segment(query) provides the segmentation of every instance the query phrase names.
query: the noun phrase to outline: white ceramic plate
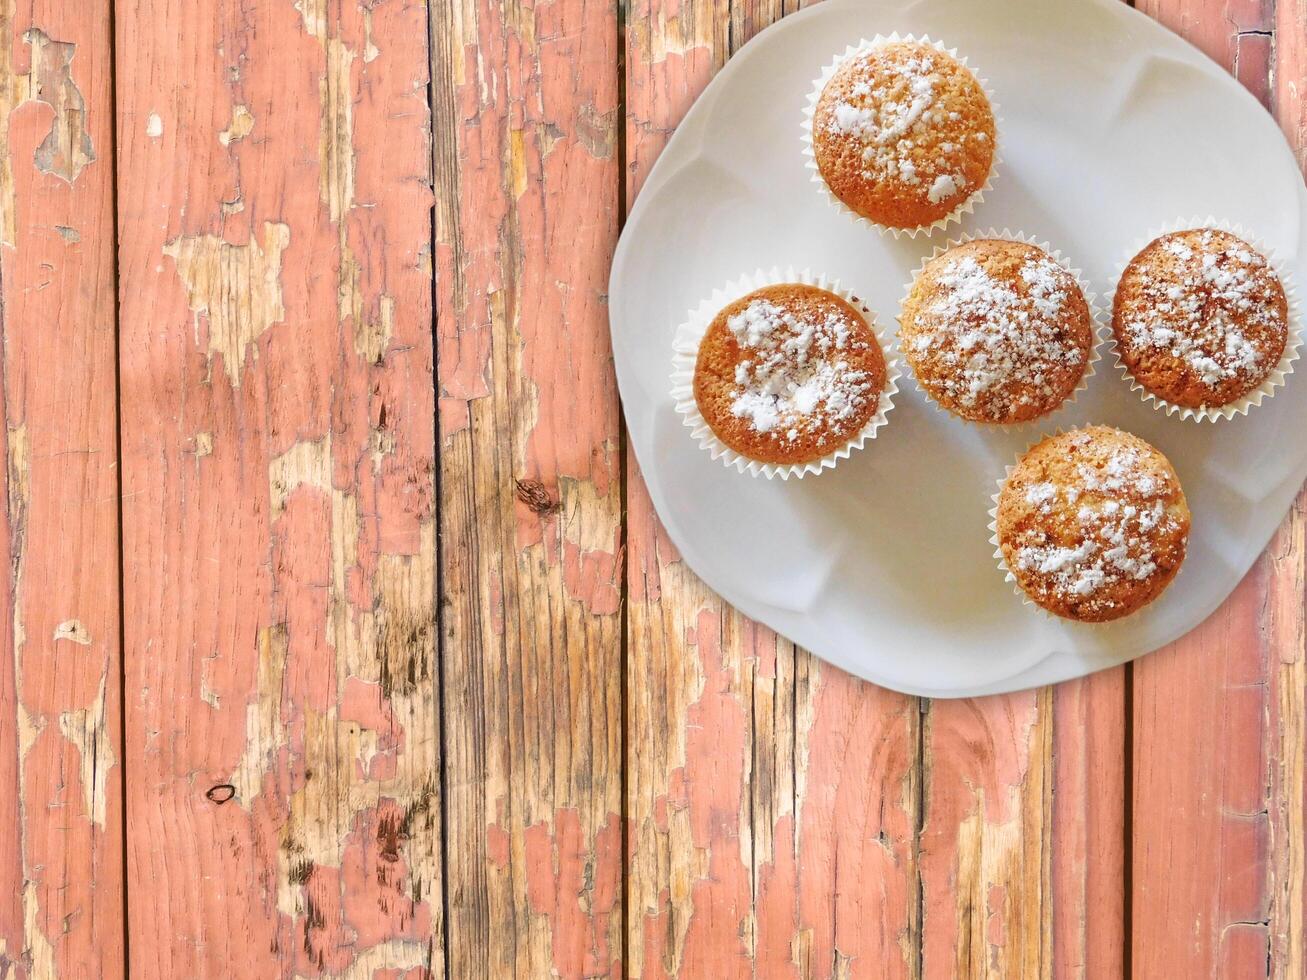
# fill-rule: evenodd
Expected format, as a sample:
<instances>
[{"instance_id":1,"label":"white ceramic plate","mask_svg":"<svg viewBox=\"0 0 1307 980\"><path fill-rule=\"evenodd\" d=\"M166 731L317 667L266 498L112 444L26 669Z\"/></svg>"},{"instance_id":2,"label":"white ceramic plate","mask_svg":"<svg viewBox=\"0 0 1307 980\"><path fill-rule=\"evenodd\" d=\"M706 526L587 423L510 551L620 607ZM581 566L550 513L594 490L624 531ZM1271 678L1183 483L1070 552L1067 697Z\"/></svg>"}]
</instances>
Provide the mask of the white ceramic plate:
<instances>
[{"instance_id":1,"label":"white ceramic plate","mask_svg":"<svg viewBox=\"0 0 1307 980\"><path fill-rule=\"evenodd\" d=\"M892 326L908 275L947 233L896 241L861 227L826 204L804 167L800 141L801 110L814 77L846 45L881 32L927 34L957 48L991 84L1003 114L1001 168L994 189L961 230L1011 227L1049 241L1081 268L1098 296L1107 293L1123 251L1154 227L1181 216L1210 215L1240 223L1275 249L1302 289L1307 283L1302 237L1307 191L1284 139L1264 109L1222 69L1182 40L1117 0L830 0L769 28L732 58L691 109L640 192L615 256L610 289L614 357L632 443L659 515L690 568L737 608L838 666L890 688L935 697L1010 691L1078 676L1145 654L1193 629L1227 597L1268 542L1307 474L1307 369L1301 365L1275 397L1246 416L1210 425L1169 418L1144 404L1105 357L1080 399L1041 425L1006 434L977 431L933 409L909 381L878 438L828 474L785 482L752 478L726 468L699 448L674 411L668 384L673 333L687 311L718 285L760 267L808 267L840 279ZM996 567L986 525L995 483L1017 452L1046 432L1088 422L1112 424L1141 435L1167 453L1180 474L1195 518L1185 567L1174 585L1153 607L1105 629L1053 621L1022 603Z\"/></svg>"}]
</instances>

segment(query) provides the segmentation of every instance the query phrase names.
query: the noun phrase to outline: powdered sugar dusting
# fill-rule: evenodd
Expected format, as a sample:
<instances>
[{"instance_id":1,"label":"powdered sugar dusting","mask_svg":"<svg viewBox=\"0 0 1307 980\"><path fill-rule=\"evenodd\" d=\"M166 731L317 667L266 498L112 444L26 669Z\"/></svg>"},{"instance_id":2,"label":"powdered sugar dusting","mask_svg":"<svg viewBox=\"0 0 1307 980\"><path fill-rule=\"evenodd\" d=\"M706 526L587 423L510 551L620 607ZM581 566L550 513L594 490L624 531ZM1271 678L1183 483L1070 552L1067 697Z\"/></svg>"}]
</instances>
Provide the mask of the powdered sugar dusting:
<instances>
[{"instance_id":1,"label":"powdered sugar dusting","mask_svg":"<svg viewBox=\"0 0 1307 980\"><path fill-rule=\"evenodd\" d=\"M757 433L775 433L777 438L792 444L803 435L822 428L837 428L879 401L873 378L865 371L852 368L848 357L866 348L865 342L852 338L847 321L834 308L816 316L803 316L765 298L754 298L744 309L728 318L727 326L743 350L751 355L736 366L735 386L729 393L732 414L747 421Z\"/></svg>"},{"instance_id":2,"label":"powdered sugar dusting","mask_svg":"<svg viewBox=\"0 0 1307 980\"><path fill-rule=\"evenodd\" d=\"M826 121L826 131L833 136L851 139L860 146L864 177L877 181L893 180L908 187L916 187L931 204L939 204L975 189L966 174L964 144L952 140L935 141L934 132L947 121L955 130L962 116L941 106L939 95L942 71L953 67L953 61L941 53L928 49L903 57L882 47L856 55L839 70L857 76L844 97L834 103ZM959 134L958 140L988 138L984 131Z\"/></svg>"},{"instance_id":3,"label":"powdered sugar dusting","mask_svg":"<svg viewBox=\"0 0 1307 980\"><path fill-rule=\"evenodd\" d=\"M932 204L936 204L943 200L950 198L965 186L965 177L959 174L940 174L933 182L927 194L927 198Z\"/></svg>"},{"instance_id":4,"label":"powdered sugar dusting","mask_svg":"<svg viewBox=\"0 0 1307 980\"><path fill-rule=\"evenodd\" d=\"M1109 594L1116 585L1145 581L1158 572L1166 543L1183 530L1171 505L1179 491L1170 475L1161 475L1148 448L1122 442L1104 460L1100 454L1082 454L1085 460L1074 465L1075 481L1039 481L1025 487L1022 497L1033 517L1022 523L1007 555L1011 565L1027 585L1058 600L1084 608L1111 609L1119 602ZM1092 439L1083 431L1063 436L1071 449L1084 449Z\"/></svg>"},{"instance_id":5,"label":"powdered sugar dusting","mask_svg":"<svg viewBox=\"0 0 1307 980\"><path fill-rule=\"evenodd\" d=\"M1063 393L1068 372L1078 376L1089 355L1082 338L1067 328L1074 311L1070 304L1080 294L1072 276L1046 255L1030 255L1019 268L1019 283L996 278L973 253L941 257L937 270L926 269L935 287L932 301L918 310L908 326L911 337L908 353L936 362L929 383L966 408L993 420L1008 420L1030 405L1045 410Z\"/></svg>"},{"instance_id":6,"label":"powdered sugar dusting","mask_svg":"<svg viewBox=\"0 0 1307 980\"><path fill-rule=\"evenodd\" d=\"M1275 364L1263 351L1268 338L1284 338L1288 326L1279 302L1278 279L1264 257L1234 235L1211 228L1200 232L1168 234L1142 252L1123 277L1123 284L1138 288L1137 296L1118 320L1118 336L1127 352L1160 352L1177 360L1189 373L1191 380L1216 397L1219 388L1233 383L1244 390L1255 386ZM1282 341L1275 342L1276 357Z\"/></svg>"}]
</instances>

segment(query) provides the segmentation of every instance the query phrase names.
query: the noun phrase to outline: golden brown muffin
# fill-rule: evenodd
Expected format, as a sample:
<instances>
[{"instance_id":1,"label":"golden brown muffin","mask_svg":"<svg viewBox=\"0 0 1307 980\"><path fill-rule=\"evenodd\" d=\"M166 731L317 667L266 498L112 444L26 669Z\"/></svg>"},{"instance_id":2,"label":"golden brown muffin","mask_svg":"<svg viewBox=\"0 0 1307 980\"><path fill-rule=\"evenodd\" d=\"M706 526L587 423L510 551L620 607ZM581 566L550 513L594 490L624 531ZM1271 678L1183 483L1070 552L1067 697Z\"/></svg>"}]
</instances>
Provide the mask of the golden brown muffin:
<instances>
[{"instance_id":1,"label":"golden brown muffin","mask_svg":"<svg viewBox=\"0 0 1307 980\"><path fill-rule=\"evenodd\" d=\"M797 464L815 461L842 447L875 416L886 380L886 364L878 341L862 314L842 298L823 289L802 283L766 286L735 301L716 314L700 344L694 374L694 394L700 412L720 441L749 459L773 464Z\"/></svg>"},{"instance_id":2,"label":"golden brown muffin","mask_svg":"<svg viewBox=\"0 0 1307 980\"><path fill-rule=\"evenodd\" d=\"M1123 273L1113 301L1113 329L1122 361L1133 377L1146 389L1171 404L1192 408L1228 405L1257 388L1280 361L1288 338L1288 306L1284 289L1274 269L1251 245L1231 233L1215 229L1196 229L1166 234L1154 240L1130 261Z\"/></svg>"},{"instance_id":3,"label":"golden brown muffin","mask_svg":"<svg viewBox=\"0 0 1307 980\"><path fill-rule=\"evenodd\" d=\"M1156 599L1171 582L1184 559L1191 516L1176 473L1164 455L1139 437L1110 427L1092 426L1045 438L1022 457L1002 487L997 510L997 536L1004 561L1027 597L1051 613L1083 622L1102 622L1126 616Z\"/></svg>"},{"instance_id":4,"label":"golden brown muffin","mask_svg":"<svg viewBox=\"0 0 1307 980\"><path fill-rule=\"evenodd\" d=\"M854 211L877 223L896 228L913 228L929 224L953 212L986 183L994 159L996 130L992 108L976 77L956 59L932 46L913 41L885 42L848 58L834 73L819 96L812 123L813 150L819 172L833 194Z\"/></svg>"},{"instance_id":5,"label":"golden brown muffin","mask_svg":"<svg viewBox=\"0 0 1307 980\"><path fill-rule=\"evenodd\" d=\"M900 319L901 347L920 385L944 408L966 420L989 423L1019 423L1039 417L1057 408L1078 386L1087 368L1095 339L1090 308L1074 277L1040 248L1019 242L983 238L951 248L927 263L906 297Z\"/></svg>"}]
</instances>

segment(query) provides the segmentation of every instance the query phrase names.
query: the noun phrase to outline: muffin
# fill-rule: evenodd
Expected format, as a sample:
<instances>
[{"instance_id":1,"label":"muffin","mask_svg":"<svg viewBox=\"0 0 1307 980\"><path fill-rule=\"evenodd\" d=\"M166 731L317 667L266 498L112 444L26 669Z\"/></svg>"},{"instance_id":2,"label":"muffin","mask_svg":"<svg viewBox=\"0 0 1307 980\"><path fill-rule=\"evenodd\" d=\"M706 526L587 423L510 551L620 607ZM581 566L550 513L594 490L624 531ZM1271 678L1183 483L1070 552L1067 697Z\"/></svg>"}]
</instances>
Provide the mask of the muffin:
<instances>
[{"instance_id":1,"label":"muffin","mask_svg":"<svg viewBox=\"0 0 1307 980\"><path fill-rule=\"evenodd\" d=\"M970 422L1006 424L1020 423L1044 416L1062 404L1081 383L1091 358L1095 338L1091 309L1074 275L1041 248L1019 241L983 237L951 247L927 261L911 286L900 315L900 346L921 388L944 409Z\"/></svg>"},{"instance_id":2,"label":"muffin","mask_svg":"<svg viewBox=\"0 0 1307 980\"><path fill-rule=\"evenodd\" d=\"M850 54L832 73L818 96L811 121L812 148L818 173L835 197L857 214L889 228L912 229L930 224L956 211L987 183L995 157L996 131L993 110L980 82L964 64L938 47L918 40L880 40Z\"/></svg>"},{"instance_id":3,"label":"muffin","mask_svg":"<svg viewBox=\"0 0 1307 980\"><path fill-rule=\"evenodd\" d=\"M699 344L693 374L693 398L701 415L719 441L748 460L780 465L812 463L848 445L876 417L886 387L887 367L880 344L863 314L841 296L812 284L784 283L764 286L731 303L714 316Z\"/></svg>"},{"instance_id":4,"label":"muffin","mask_svg":"<svg viewBox=\"0 0 1307 980\"><path fill-rule=\"evenodd\" d=\"M1045 438L1025 453L1006 479L999 494L995 523L997 543L1006 569L1029 600L1055 615L1083 622L1102 622L1126 616L1156 599L1175 577L1185 556L1191 516L1176 473L1164 455L1139 437L1106 426L1091 426Z\"/></svg>"},{"instance_id":5,"label":"muffin","mask_svg":"<svg viewBox=\"0 0 1307 980\"><path fill-rule=\"evenodd\" d=\"M1152 241L1128 263L1117 286L1113 302L1112 325L1120 361L1130 376L1145 390L1169 405L1199 410L1231 405L1258 389L1279 364L1289 337L1289 307L1282 283L1267 259L1248 243L1226 230L1198 228L1165 234Z\"/></svg>"}]
</instances>

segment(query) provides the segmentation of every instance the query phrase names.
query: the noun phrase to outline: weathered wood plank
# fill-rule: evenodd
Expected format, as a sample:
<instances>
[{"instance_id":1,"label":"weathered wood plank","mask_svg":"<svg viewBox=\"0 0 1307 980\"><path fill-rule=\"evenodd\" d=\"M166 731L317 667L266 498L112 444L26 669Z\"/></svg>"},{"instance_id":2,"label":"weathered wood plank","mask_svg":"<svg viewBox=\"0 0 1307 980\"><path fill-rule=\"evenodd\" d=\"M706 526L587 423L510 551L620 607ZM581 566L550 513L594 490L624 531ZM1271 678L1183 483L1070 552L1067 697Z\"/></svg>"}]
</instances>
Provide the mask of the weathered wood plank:
<instances>
[{"instance_id":1,"label":"weathered wood plank","mask_svg":"<svg viewBox=\"0 0 1307 980\"><path fill-rule=\"evenodd\" d=\"M1261 562L1215 615L1181 642L1139 661L1134 670L1133 965L1140 975L1154 975L1180 968L1195 976L1262 976L1267 963L1267 872L1269 825L1266 809L1267 652L1260 635L1261 610L1266 596L1266 562Z\"/></svg>"},{"instance_id":2,"label":"weathered wood plank","mask_svg":"<svg viewBox=\"0 0 1307 980\"><path fill-rule=\"evenodd\" d=\"M716 597L687 569L662 531L632 459L629 480L629 607L628 640L629 974L633 977L910 977L916 971L918 942L915 847L918 792L918 702L857 681L747 620ZM631 201L669 134L728 53L784 11L781 4L671 3L649 0L633 5L626 35L628 196Z\"/></svg>"},{"instance_id":3,"label":"weathered wood plank","mask_svg":"<svg viewBox=\"0 0 1307 980\"><path fill-rule=\"evenodd\" d=\"M1267 647L1271 654L1269 802L1271 880L1269 917L1271 972L1274 977L1291 978L1307 976L1307 786L1304 775L1307 768L1307 494L1302 494L1269 549L1270 563L1264 624ZM1303 170L1307 174L1307 4L1302 0L1277 0L1275 26L1273 108Z\"/></svg>"},{"instance_id":4,"label":"weathered wood plank","mask_svg":"<svg viewBox=\"0 0 1307 980\"><path fill-rule=\"evenodd\" d=\"M1303 774L1307 759L1307 610L1304 606L1307 589L1307 518L1307 496L1301 496L1268 551L1270 557L1264 625L1271 672L1268 760L1270 767L1267 806L1269 825L1269 904L1268 917L1271 975L1280 979L1307 976L1307 824L1303 823L1307 799Z\"/></svg>"},{"instance_id":5,"label":"weathered wood plank","mask_svg":"<svg viewBox=\"0 0 1307 980\"><path fill-rule=\"evenodd\" d=\"M423 2L346 0L138 0L117 6L125 638L131 957L139 977L441 976L440 731L435 620L434 384L432 370L427 10Z\"/></svg>"},{"instance_id":6,"label":"weathered wood plank","mask_svg":"<svg viewBox=\"0 0 1307 980\"><path fill-rule=\"evenodd\" d=\"M1054 977L1093 980L1123 976L1125 933L1125 811L1126 757L1125 716L1129 709L1125 693L1125 669L1115 669L1056 686L1053 691L1053 791L1051 841L1052 963Z\"/></svg>"},{"instance_id":7,"label":"weathered wood plank","mask_svg":"<svg viewBox=\"0 0 1307 980\"><path fill-rule=\"evenodd\" d=\"M1302 976L1304 924L1302 896L1303 618L1301 512L1297 510L1233 596L1201 627L1172 648L1141 661L1134 669L1134 726L1133 961L1140 975L1159 970L1233 976ZM1302 153L1302 5L1285 0L1278 13L1272 0L1242 0L1206 6L1167 0L1146 0L1139 7L1193 41L1229 70L1267 105L1274 100L1285 129Z\"/></svg>"},{"instance_id":8,"label":"weathered wood plank","mask_svg":"<svg viewBox=\"0 0 1307 980\"><path fill-rule=\"evenodd\" d=\"M120 977L124 973L121 839L122 827L115 390L112 86L108 3L61 0L4 0L0 5L0 281L3 285L3 349L0 403L7 503L1 535L5 629L0 644L0 977Z\"/></svg>"},{"instance_id":9,"label":"weathered wood plank","mask_svg":"<svg viewBox=\"0 0 1307 980\"><path fill-rule=\"evenodd\" d=\"M441 492L440 509L449 832L450 976L462 978L598 977L621 974L621 439L606 316L607 275L619 219L617 4L568 0L524 6L472 1L433 4Z\"/></svg>"},{"instance_id":10,"label":"weathered wood plank","mask_svg":"<svg viewBox=\"0 0 1307 980\"><path fill-rule=\"evenodd\" d=\"M1058 686L997 697L931 703L925 722L924 824L921 839L921 869L924 916L922 960L924 977L1005 977L1014 976L1107 977L1122 975L1123 897L1124 673L1117 669Z\"/></svg>"},{"instance_id":11,"label":"weathered wood plank","mask_svg":"<svg viewBox=\"0 0 1307 980\"><path fill-rule=\"evenodd\" d=\"M923 908L923 974L928 977L1047 976L1051 971L1051 840L1053 695L1047 688L1008 696L932 704L926 720L925 816L921 844Z\"/></svg>"},{"instance_id":12,"label":"weathered wood plank","mask_svg":"<svg viewBox=\"0 0 1307 980\"><path fill-rule=\"evenodd\" d=\"M1273 110L1303 168L1307 173L1307 4L1300 0L1278 0L1275 10L1275 24L1276 42L1274 46L1275 62L1272 77L1274 81Z\"/></svg>"}]
</instances>

